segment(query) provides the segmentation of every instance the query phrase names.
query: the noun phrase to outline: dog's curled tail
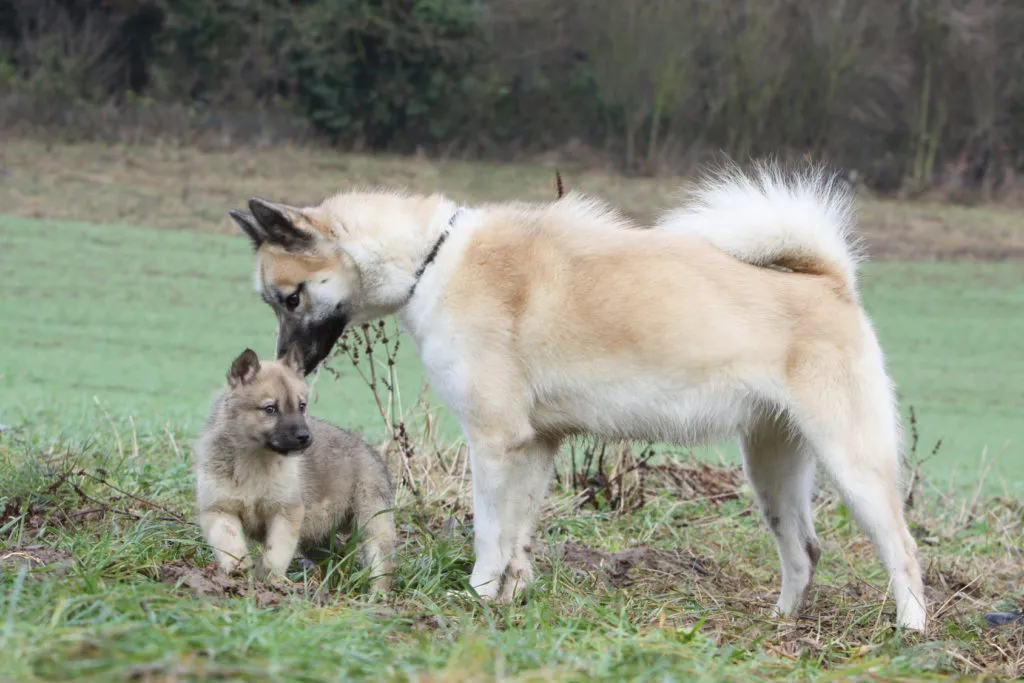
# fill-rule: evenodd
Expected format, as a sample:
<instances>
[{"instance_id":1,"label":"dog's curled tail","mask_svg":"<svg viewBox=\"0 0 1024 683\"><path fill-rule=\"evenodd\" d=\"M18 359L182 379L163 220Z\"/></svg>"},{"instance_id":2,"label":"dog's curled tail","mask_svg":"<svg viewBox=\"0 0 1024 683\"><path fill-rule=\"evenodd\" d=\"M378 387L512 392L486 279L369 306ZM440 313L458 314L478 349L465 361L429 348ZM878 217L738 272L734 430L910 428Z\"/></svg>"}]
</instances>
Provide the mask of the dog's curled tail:
<instances>
[{"instance_id":1,"label":"dog's curled tail","mask_svg":"<svg viewBox=\"0 0 1024 683\"><path fill-rule=\"evenodd\" d=\"M740 260L756 265L781 267L797 272L824 276L833 279L848 296L856 299L856 269L863 256L859 243L852 234L854 219L852 193L839 177L819 167L787 174L775 163L763 163L744 173L733 165L713 172L702 179L688 202L662 216L657 223L657 229L699 236Z\"/></svg>"}]
</instances>

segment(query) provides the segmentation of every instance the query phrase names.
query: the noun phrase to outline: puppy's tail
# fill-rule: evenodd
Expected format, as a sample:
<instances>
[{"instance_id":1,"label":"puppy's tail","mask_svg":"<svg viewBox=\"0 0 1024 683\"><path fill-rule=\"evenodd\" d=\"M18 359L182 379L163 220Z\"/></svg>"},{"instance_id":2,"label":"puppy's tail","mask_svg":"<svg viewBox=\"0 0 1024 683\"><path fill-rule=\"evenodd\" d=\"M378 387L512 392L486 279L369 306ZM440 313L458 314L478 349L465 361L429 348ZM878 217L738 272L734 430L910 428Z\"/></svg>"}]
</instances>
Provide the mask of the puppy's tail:
<instances>
[{"instance_id":1,"label":"puppy's tail","mask_svg":"<svg viewBox=\"0 0 1024 683\"><path fill-rule=\"evenodd\" d=\"M854 221L852 193L837 176L818 168L787 174L775 163L763 163L746 173L733 166L711 173L700 182L689 202L663 215L657 223L657 229L699 236L740 260L756 265L781 267L796 272L818 275L832 279L848 297L856 298L856 268L862 257L861 247L852 234Z\"/></svg>"}]
</instances>

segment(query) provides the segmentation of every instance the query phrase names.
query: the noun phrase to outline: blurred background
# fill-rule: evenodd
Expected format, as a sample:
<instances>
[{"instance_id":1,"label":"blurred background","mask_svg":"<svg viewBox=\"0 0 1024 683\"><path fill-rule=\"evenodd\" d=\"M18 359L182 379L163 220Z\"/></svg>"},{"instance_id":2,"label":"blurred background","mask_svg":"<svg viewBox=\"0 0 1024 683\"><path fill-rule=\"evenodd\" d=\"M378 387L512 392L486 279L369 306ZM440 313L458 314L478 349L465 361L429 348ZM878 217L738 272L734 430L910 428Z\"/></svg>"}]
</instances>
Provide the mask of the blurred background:
<instances>
[{"instance_id":1,"label":"blurred background","mask_svg":"<svg viewBox=\"0 0 1024 683\"><path fill-rule=\"evenodd\" d=\"M1015 0L504 0L0 0L0 124L6 134L41 130L66 138L129 142L159 138L217 147L316 141L351 149L503 160L554 151L567 158L637 174L685 171L711 154L810 156L834 161L871 190L917 194L936 190L965 202L1012 194L1024 154L1024 3Z\"/></svg>"},{"instance_id":2,"label":"blurred background","mask_svg":"<svg viewBox=\"0 0 1024 683\"><path fill-rule=\"evenodd\" d=\"M913 408L924 456L943 441L927 470L939 481L969 485L991 468L985 487L1024 491L1024 358L1018 341L1024 337L1024 229L1016 174L1024 160L1024 0L0 0L0 278L8 284L0 296L0 425L30 424L37 433L83 435L115 423L186 441L201 422L231 360L246 346L272 354L275 319L252 291L250 248L225 213L253 195L302 204L355 185L388 185L446 193L460 201L555 198L554 171L560 169L567 187L600 196L644 223L669 206L698 165L726 154L741 162L765 155L831 161L857 188L860 229L873 259L862 271L861 286L896 377L905 421ZM317 414L388 440L375 403L347 359L338 358L339 375L319 378ZM423 386L422 366L406 344L398 357L405 409L415 405ZM461 434L426 392L441 441L456 442Z\"/></svg>"}]
</instances>

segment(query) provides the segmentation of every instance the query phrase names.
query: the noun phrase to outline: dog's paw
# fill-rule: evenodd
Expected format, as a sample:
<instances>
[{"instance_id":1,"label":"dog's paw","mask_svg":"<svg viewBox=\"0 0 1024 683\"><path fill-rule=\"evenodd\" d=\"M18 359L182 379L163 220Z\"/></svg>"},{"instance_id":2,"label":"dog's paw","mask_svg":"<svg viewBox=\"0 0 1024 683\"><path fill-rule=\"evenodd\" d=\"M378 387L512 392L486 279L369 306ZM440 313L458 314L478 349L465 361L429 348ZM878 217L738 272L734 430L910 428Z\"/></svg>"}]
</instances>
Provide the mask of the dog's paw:
<instances>
[{"instance_id":1,"label":"dog's paw","mask_svg":"<svg viewBox=\"0 0 1024 683\"><path fill-rule=\"evenodd\" d=\"M254 574L256 579L261 582L280 587L287 587L293 585L294 582L286 576L285 572L271 566L266 562L262 560L256 565Z\"/></svg>"},{"instance_id":2,"label":"dog's paw","mask_svg":"<svg viewBox=\"0 0 1024 683\"><path fill-rule=\"evenodd\" d=\"M237 578L245 575L248 570L252 568L253 564L251 558L247 556L240 562L232 558L227 558L216 566L216 573L220 576L227 578Z\"/></svg>"},{"instance_id":3,"label":"dog's paw","mask_svg":"<svg viewBox=\"0 0 1024 683\"><path fill-rule=\"evenodd\" d=\"M484 602L491 602L493 598L481 595L478 593L470 589L449 589L445 591L445 597L451 599L463 601Z\"/></svg>"}]
</instances>

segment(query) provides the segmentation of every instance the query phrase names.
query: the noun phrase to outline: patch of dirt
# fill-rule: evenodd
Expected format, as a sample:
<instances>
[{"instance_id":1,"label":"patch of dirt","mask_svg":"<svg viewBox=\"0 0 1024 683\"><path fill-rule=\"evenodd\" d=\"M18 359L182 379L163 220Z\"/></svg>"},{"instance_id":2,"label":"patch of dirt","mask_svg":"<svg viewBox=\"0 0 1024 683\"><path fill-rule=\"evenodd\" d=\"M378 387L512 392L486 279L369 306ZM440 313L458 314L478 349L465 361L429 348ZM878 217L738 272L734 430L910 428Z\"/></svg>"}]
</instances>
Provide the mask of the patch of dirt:
<instances>
[{"instance_id":1,"label":"patch of dirt","mask_svg":"<svg viewBox=\"0 0 1024 683\"><path fill-rule=\"evenodd\" d=\"M16 499L14 501L8 502L0 512L0 525L4 525L11 519L20 514L20 506L21 508L20 500Z\"/></svg>"},{"instance_id":2,"label":"patch of dirt","mask_svg":"<svg viewBox=\"0 0 1024 683\"><path fill-rule=\"evenodd\" d=\"M676 489L682 501L705 500L718 503L739 498L741 489L745 481L745 476L741 468L714 466L695 461L683 465L671 464L651 466L646 473L648 485Z\"/></svg>"},{"instance_id":3,"label":"patch of dirt","mask_svg":"<svg viewBox=\"0 0 1024 683\"><path fill-rule=\"evenodd\" d=\"M571 568L600 575L610 585L619 588L631 585L637 577L629 575L632 570L642 564L650 572L667 576L676 576L695 573L706 578L712 574L705 566L702 560L694 556L671 550L659 549L644 545L640 545L614 552L603 551L575 543L566 542L556 546L549 551L551 557L559 557L563 563Z\"/></svg>"},{"instance_id":4,"label":"patch of dirt","mask_svg":"<svg viewBox=\"0 0 1024 683\"><path fill-rule=\"evenodd\" d=\"M244 597L254 597L257 605L261 607L275 606L281 603L282 599L289 597L301 597L319 604L327 604L330 593L325 590L321 591L298 583L274 582L259 582L244 576L234 576L228 577L217 573L215 566L197 567L184 561L179 560L162 564L157 567L158 580L181 590L196 597L213 598Z\"/></svg>"},{"instance_id":5,"label":"patch of dirt","mask_svg":"<svg viewBox=\"0 0 1024 683\"><path fill-rule=\"evenodd\" d=\"M961 571L954 567L942 568L931 566L926 569L923 579L927 590L932 589L938 595L944 598L965 596L973 598L981 598L982 592L978 576L972 576Z\"/></svg>"},{"instance_id":6,"label":"patch of dirt","mask_svg":"<svg viewBox=\"0 0 1024 683\"><path fill-rule=\"evenodd\" d=\"M15 518L24 515L21 522L23 538L38 539L41 531L50 520L54 510L42 505L34 505L24 511L21 500L16 498L5 506L0 515L0 525L6 524ZM45 491L51 495L55 489L51 487ZM64 519L68 517L63 514Z\"/></svg>"},{"instance_id":7,"label":"patch of dirt","mask_svg":"<svg viewBox=\"0 0 1024 683\"><path fill-rule=\"evenodd\" d=\"M42 546L11 547L0 551L0 568L18 571L24 566L30 570L28 577L42 579L35 570L45 569L59 577L64 575L70 567L74 565L75 560L71 555L59 550Z\"/></svg>"}]
</instances>

